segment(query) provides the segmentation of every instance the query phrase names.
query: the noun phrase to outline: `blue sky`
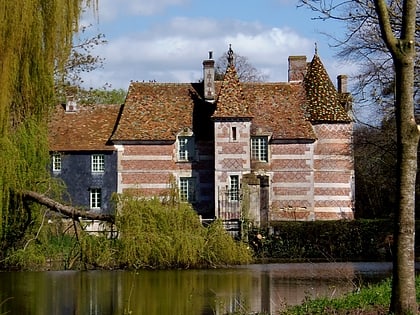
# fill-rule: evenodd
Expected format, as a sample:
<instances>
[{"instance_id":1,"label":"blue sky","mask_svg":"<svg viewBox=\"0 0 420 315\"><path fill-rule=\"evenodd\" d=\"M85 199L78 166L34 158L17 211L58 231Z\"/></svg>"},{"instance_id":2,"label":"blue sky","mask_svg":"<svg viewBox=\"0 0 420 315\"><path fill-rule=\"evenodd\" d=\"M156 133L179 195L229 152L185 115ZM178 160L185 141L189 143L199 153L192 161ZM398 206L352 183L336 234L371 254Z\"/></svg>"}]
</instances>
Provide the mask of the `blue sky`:
<instances>
[{"instance_id":1,"label":"blue sky","mask_svg":"<svg viewBox=\"0 0 420 315\"><path fill-rule=\"evenodd\" d=\"M105 58L104 68L84 75L85 86L99 88L109 83L112 88L128 88L130 81L155 80L159 82L196 82L202 78L202 62L208 55L208 51L213 51L213 55L216 60L227 50L230 43L235 53L247 57L250 63L261 72L268 76L268 81L287 81L287 60L290 55L306 55L311 61L317 42L318 52L334 83L338 74L352 74L354 67L333 57L337 51L328 45L332 43L323 33L340 36L343 30L340 24L329 21L311 20L316 14L305 8L297 8L297 1L282 0L112 0L99 0L98 14L95 18L90 9L81 20L83 25L93 24L89 29L90 34L104 33L108 43L95 48L93 53Z\"/></svg>"}]
</instances>

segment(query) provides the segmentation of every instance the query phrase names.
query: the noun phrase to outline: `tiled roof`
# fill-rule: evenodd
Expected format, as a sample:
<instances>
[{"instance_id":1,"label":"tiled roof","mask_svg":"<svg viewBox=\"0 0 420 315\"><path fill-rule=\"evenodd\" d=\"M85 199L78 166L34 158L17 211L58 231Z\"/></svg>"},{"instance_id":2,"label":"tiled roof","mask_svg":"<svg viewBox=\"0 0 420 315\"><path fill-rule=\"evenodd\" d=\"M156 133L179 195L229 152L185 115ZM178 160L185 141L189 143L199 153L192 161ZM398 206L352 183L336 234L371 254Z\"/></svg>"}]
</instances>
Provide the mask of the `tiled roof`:
<instances>
[{"instance_id":1,"label":"tiled roof","mask_svg":"<svg viewBox=\"0 0 420 315\"><path fill-rule=\"evenodd\" d=\"M309 65L304 79L304 83L306 90L307 101L305 110L308 116L308 119L313 122L350 122L351 119L342 105L341 98L330 79L318 55L316 53Z\"/></svg>"},{"instance_id":2,"label":"tiled roof","mask_svg":"<svg viewBox=\"0 0 420 315\"><path fill-rule=\"evenodd\" d=\"M271 134L273 139L293 140L297 139L312 140L316 138L311 123L326 122L350 122L351 120L343 106L343 99L334 87L319 57L315 55L309 66L303 83L257 83L239 82L235 68L229 65L223 82L215 81L216 102L212 103L203 99L203 83L153 83L131 82L125 103L122 107L115 105L78 106L80 111L66 114L62 106L57 107L50 124L50 136L51 150L59 151L70 150L109 150L114 148L106 145L109 139L115 143L139 141L175 141L177 134L185 128L191 128L198 139L211 140L214 134L213 119L228 118L247 118L252 119L251 133L256 134Z\"/></svg>"},{"instance_id":3,"label":"tiled roof","mask_svg":"<svg viewBox=\"0 0 420 315\"><path fill-rule=\"evenodd\" d=\"M192 128L195 106L203 103L201 95L197 90L202 91L202 84L182 83L177 84L173 83L148 83L134 82L130 85L119 123L116 130L111 139L114 141L136 141L175 140L177 133L186 127Z\"/></svg>"},{"instance_id":4,"label":"tiled roof","mask_svg":"<svg viewBox=\"0 0 420 315\"><path fill-rule=\"evenodd\" d=\"M235 68L232 64L227 68L216 102L216 110L213 115L213 118L240 117L242 118L247 117L251 117L249 110L248 104L245 99L244 96L241 83L240 82Z\"/></svg>"},{"instance_id":5,"label":"tiled roof","mask_svg":"<svg viewBox=\"0 0 420 315\"><path fill-rule=\"evenodd\" d=\"M174 141L178 132L182 131L186 127L191 128L196 136L213 134L212 117L252 117L253 133L272 133L274 139L315 139L314 132L309 121L305 119L302 106L305 101L305 93L302 85L293 83L241 83L241 103L247 111L236 111L233 115L224 110L222 115L217 115L219 108L215 111L214 104L205 102L202 98L202 83L182 83L178 84L168 83L149 83L133 82L130 86L128 93L117 128L110 140L115 141ZM216 94L222 94L223 86L222 82L215 82Z\"/></svg>"},{"instance_id":6,"label":"tiled roof","mask_svg":"<svg viewBox=\"0 0 420 315\"><path fill-rule=\"evenodd\" d=\"M298 83L242 83L244 91L247 101L250 105L250 110L253 115L251 134L266 133L272 133L272 139L303 139L312 140L316 138L314 131L310 122L305 117L302 105L305 101L305 92L302 85Z\"/></svg>"},{"instance_id":7,"label":"tiled roof","mask_svg":"<svg viewBox=\"0 0 420 315\"><path fill-rule=\"evenodd\" d=\"M63 105L57 105L51 116L49 124L49 142L51 151L67 151L114 150L114 145L109 145L108 141L117 120L121 105L78 105L76 112L66 112Z\"/></svg>"}]
</instances>

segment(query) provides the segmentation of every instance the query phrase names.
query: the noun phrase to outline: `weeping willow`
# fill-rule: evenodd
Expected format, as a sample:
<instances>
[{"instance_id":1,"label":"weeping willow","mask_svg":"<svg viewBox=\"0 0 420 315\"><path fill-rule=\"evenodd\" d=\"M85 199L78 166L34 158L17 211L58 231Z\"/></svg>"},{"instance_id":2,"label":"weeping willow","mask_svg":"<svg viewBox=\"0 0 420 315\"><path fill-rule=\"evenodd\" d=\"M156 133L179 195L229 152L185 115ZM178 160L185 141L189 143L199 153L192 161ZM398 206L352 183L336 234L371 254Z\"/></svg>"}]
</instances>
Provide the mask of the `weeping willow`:
<instances>
[{"instance_id":1,"label":"weeping willow","mask_svg":"<svg viewBox=\"0 0 420 315\"><path fill-rule=\"evenodd\" d=\"M0 241L0 249L5 246L6 240L12 235L22 232L36 214L19 196L21 190L32 190L44 192L49 186L49 178L47 169L48 159L47 126L48 114L54 103L54 73L60 73L71 50L72 37L78 26L78 21L84 5L91 6L90 0L22 0L16 1L0 0Z\"/></svg>"}]
</instances>

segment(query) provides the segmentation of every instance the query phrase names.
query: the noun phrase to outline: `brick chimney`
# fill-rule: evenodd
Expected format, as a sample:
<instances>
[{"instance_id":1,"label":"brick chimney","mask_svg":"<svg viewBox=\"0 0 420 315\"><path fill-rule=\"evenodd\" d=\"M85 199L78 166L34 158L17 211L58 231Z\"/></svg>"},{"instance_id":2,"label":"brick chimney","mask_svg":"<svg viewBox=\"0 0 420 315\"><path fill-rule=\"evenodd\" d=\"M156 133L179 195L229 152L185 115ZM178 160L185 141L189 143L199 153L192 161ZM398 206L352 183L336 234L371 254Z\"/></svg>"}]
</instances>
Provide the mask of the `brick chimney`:
<instances>
[{"instance_id":1,"label":"brick chimney","mask_svg":"<svg viewBox=\"0 0 420 315\"><path fill-rule=\"evenodd\" d=\"M338 75L337 78L337 87L338 93L345 94L343 93L347 93L347 82L348 78L347 75Z\"/></svg>"},{"instance_id":2,"label":"brick chimney","mask_svg":"<svg viewBox=\"0 0 420 315\"><path fill-rule=\"evenodd\" d=\"M215 70L214 66L215 62L213 59L213 53L211 50L209 53L209 57L208 59L203 61L203 73L204 77L203 81L204 87L204 96L205 100L210 101L214 101L215 97L215 83L214 85Z\"/></svg>"},{"instance_id":3,"label":"brick chimney","mask_svg":"<svg viewBox=\"0 0 420 315\"><path fill-rule=\"evenodd\" d=\"M293 82L302 81L306 73L307 69L307 65L306 56L289 56L288 61L289 66L288 69L288 82Z\"/></svg>"},{"instance_id":4,"label":"brick chimney","mask_svg":"<svg viewBox=\"0 0 420 315\"><path fill-rule=\"evenodd\" d=\"M341 104L350 116L351 118L352 116L352 97L350 93L348 92L347 83L348 79L347 75L338 75L337 78L337 91L340 98L340 100Z\"/></svg>"}]
</instances>

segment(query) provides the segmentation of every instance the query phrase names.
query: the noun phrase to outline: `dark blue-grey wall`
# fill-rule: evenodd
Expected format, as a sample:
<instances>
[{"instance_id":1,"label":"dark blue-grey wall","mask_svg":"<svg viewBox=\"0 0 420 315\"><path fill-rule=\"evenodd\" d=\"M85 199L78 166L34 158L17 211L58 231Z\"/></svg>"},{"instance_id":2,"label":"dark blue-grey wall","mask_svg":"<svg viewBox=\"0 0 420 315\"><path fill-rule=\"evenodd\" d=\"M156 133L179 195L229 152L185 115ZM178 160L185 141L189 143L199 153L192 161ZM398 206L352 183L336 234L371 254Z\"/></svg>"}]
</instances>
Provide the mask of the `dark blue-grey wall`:
<instances>
[{"instance_id":1,"label":"dark blue-grey wall","mask_svg":"<svg viewBox=\"0 0 420 315\"><path fill-rule=\"evenodd\" d=\"M65 201L69 202L72 206L81 207L88 210L90 207L90 188L101 188L101 213L112 213L114 209L111 199L113 193L117 192L117 151L96 151L94 152L61 152L61 172L53 172L51 168L52 175L62 179L66 185L67 189L67 193L63 197ZM92 154L103 154L105 159L105 171L102 173L92 173L91 168L91 158Z\"/></svg>"}]
</instances>

